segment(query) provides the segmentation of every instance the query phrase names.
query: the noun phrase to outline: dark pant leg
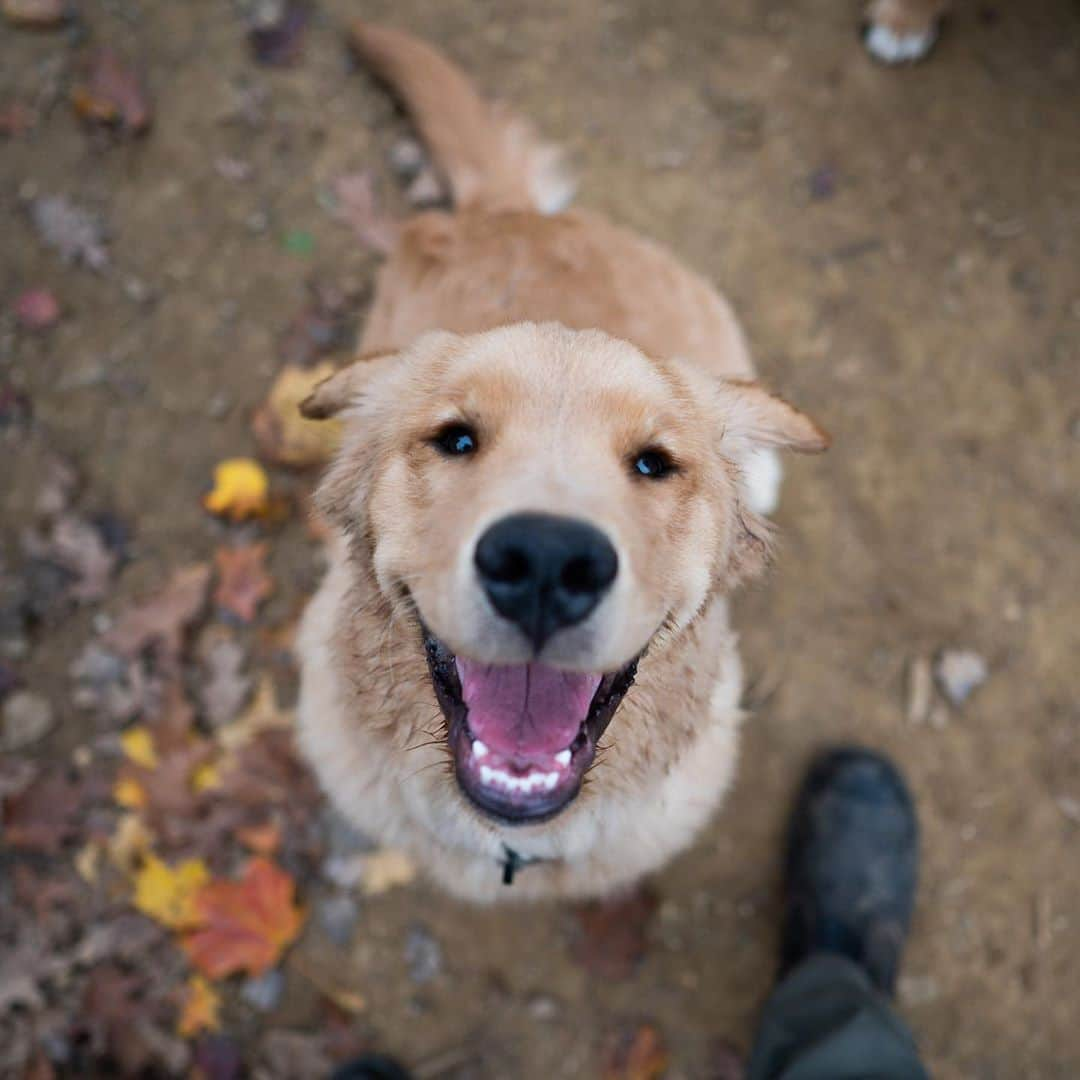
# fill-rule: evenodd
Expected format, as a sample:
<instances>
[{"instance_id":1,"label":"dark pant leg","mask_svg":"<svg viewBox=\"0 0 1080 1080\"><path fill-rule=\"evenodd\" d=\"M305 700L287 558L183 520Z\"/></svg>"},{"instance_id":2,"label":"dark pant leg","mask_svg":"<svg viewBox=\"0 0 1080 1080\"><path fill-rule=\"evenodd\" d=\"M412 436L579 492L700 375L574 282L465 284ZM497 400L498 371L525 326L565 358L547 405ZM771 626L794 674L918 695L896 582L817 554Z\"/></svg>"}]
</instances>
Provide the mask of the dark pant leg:
<instances>
[{"instance_id":1,"label":"dark pant leg","mask_svg":"<svg viewBox=\"0 0 1080 1080\"><path fill-rule=\"evenodd\" d=\"M806 960L777 986L763 1009L746 1080L929 1080L919 1058L913 1038L884 997L876 991L858 965L837 954L819 953Z\"/></svg>"}]
</instances>

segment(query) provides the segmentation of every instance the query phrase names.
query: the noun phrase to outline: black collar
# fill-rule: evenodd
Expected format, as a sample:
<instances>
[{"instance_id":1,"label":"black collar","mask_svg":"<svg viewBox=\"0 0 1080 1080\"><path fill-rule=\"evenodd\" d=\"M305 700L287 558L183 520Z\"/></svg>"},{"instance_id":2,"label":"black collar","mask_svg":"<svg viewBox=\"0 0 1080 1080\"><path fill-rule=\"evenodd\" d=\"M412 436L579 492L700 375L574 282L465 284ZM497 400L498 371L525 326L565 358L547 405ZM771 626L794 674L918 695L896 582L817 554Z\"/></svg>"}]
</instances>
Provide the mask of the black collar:
<instances>
[{"instance_id":1,"label":"black collar","mask_svg":"<svg viewBox=\"0 0 1080 1080\"><path fill-rule=\"evenodd\" d=\"M534 864L551 861L547 858L532 856L524 856L504 843L504 855L499 864L502 868L502 880L504 885L508 886L513 884L516 873L520 870Z\"/></svg>"}]
</instances>

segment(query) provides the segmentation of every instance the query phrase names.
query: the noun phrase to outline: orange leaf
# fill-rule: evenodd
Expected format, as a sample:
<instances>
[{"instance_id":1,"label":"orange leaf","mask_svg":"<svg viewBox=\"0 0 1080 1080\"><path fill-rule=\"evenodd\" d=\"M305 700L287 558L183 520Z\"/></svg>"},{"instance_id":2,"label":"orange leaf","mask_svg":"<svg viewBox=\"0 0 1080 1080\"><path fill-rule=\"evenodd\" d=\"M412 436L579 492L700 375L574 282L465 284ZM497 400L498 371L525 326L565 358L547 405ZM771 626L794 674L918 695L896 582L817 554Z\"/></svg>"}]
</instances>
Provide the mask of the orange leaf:
<instances>
[{"instance_id":1,"label":"orange leaf","mask_svg":"<svg viewBox=\"0 0 1080 1080\"><path fill-rule=\"evenodd\" d=\"M210 979L220 979L237 972L245 972L253 976L262 975L276 964L283 949L295 939L303 923L303 913L294 903L294 880L276 865L263 857L250 860L240 881L212 881L195 896L194 902L199 928L184 938L184 947L193 965Z\"/></svg>"},{"instance_id":2,"label":"orange leaf","mask_svg":"<svg viewBox=\"0 0 1080 1080\"><path fill-rule=\"evenodd\" d=\"M237 836L240 841L247 849L260 855L272 855L280 848L281 840L281 829L275 822L268 822L263 824L238 829Z\"/></svg>"},{"instance_id":3,"label":"orange leaf","mask_svg":"<svg viewBox=\"0 0 1080 1080\"><path fill-rule=\"evenodd\" d=\"M214 604L245 622L254 621L260 603L274 591L274 581L265 569L265 560L270 547L265 541L236 547L220 547L215 554L215 562L218 573L218 584L214 594Z\"/></svg>"},{"instance_id":4,"label":"orange leaf","mask_svg":"<svg viewBox=\"0 0 1080 1080\"><path fill-rule=\"evenodd\" d=\"M664 1075L667 1068L669 1056L661 1034L653 1024L647 1022L642 1024L633 1032L624 1032L610 1049L603 1073L604 1080L657 1080Z\"/></svg>"},{"instance_id":5,"label":"orange leaf","mask_svg":"<svg viewBox=\"0 0 1080 1080\"><path fill-rule=\"evenodd\" d=\"M177 1030L179 1035L184 1038L190 1038L204 1031L215 1030L219 1027L219 1017L220 1001L215 991L202 976L192 975L188 982Z\"/></svg>"}]
</instances>

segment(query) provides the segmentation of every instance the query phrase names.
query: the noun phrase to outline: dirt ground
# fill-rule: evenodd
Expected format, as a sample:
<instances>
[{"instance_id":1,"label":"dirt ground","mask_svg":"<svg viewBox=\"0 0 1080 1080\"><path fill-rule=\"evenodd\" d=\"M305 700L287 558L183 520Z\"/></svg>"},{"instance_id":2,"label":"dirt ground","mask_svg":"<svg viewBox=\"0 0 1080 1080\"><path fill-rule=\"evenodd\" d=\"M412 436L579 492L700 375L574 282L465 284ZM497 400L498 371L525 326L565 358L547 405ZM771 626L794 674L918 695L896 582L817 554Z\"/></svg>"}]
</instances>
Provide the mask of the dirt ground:
<instances>
[{"instance_id":1,"label":"dirt ground","mask_svg":"<svg viewBox=\"0 0 1080 1080\"><path fill-rule=\"evenodd\" d=\"M367 1001L360 1023L373 1043L417 1064L465 1043L481 1054L477 1076L596 1076L611 1032L648 1017L671 1048L670 1077L714 1076L718 1041L745 1049L771 979L776 942L778 845L789 796L817 746L852 738L894 754L917 793L925 844L920 900L900 1001L936 1077L1013 1080L1080 1076L1080 679L1080 20L1069 0L960 4L930 62L900 71L873 64L856 41L857 4L844 0L562 2L371 0L361 11L430 37L576 153L584 179L578 200L667 243L726 290L743 320L765 378L833 431L835 448L823 459L792 463L778 520L783 540L774 572L736 603L754 701L733 796L698 845L654 883L662 899L640 969L621 983L591 975L573 959L574 916L560 909L467 910L417 884L364 902L348 954L312 951ZM361 296L377 262L319 202L335 176L372 166L400 210L385 153L405 127L380 91L347 64L338 27L357 5L321 0L298 63L284 70L252 64L237 3L86 3L92 34L139 56L157 111L148 136L124 142L86 132L60 92L76 41L69 32L34 34L0 27L0 97L38 100L42 115L32 133L0 142L0 380L24 389L53 445L78 460L97 499L133 525L136 553L105 606L114 608L211 550L219 533L198 503L217 460L253 451L248 419L278 369L278 341L316 272ZM34 756L65 755L87 738L87 718L70 707L67 666L92 631L93 609L83 609L47 633L18 667L64 720ZM110 226L110 265L101 273L63 264L34 231L26 205L46 192L98 210ZM929 719L908 719L910 666L955 646L979 652L990 677L960 708L936 699ZM275 541L272 567L279 587L263 619L285 619L317 579L317 549L293 523ZM4 540L9 557L29 511L40 442L3 442ZM22 333L7 313L20 290L45 284L62 300L63 318L47 335ZM432 977L417 984L403 959L411 930L421 923L442 949ZM294 993L280 1007L303 1026L306 1004ZM223 158L251 164L249 177L222 175Z\"/></svg>"}]
</instances>

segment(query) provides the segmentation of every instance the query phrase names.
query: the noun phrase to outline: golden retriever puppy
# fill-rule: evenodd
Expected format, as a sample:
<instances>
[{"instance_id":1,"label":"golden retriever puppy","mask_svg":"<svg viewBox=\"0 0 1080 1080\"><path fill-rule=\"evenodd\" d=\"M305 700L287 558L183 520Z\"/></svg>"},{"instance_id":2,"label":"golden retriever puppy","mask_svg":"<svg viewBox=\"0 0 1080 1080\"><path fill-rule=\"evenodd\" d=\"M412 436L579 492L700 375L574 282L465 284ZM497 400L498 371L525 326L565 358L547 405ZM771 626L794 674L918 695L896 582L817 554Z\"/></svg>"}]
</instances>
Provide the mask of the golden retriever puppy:
<instances>
[{"instance_id":1,"label":"golden retriever puppy","mask_svg":"<svg viewBox=\"0 0 1080 1080\"><path fill-rule=\"evenodd\" d=\"M776 500L776 450L822 451L828 438L809 418L756 384L744 339L727 304L705 282L656 245L583 212L553 213L571 194L557 154L521 120L480 98L461 72L428 46L394 30L357 24L352 35L359 56L403 98L452 188L456 211L420 214L405 225L380 277L359 360L321 384L302 407L308 418L343 417L345 442L320 486L318 504L333 529L328 573L303 618L298 645L302 668L299 718L303 748L333 801L361 830L405 851L442 887L465 898L601 896L628 887L691 843L722 797L734 769L741 671L725 596L766 561L769 529L760 514Z\"/></svg>"}]
</instances>

